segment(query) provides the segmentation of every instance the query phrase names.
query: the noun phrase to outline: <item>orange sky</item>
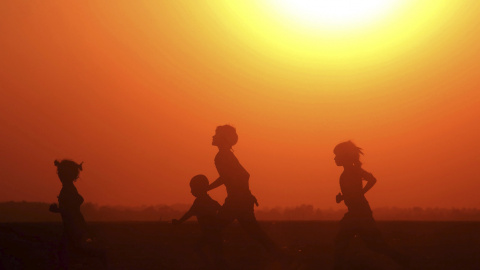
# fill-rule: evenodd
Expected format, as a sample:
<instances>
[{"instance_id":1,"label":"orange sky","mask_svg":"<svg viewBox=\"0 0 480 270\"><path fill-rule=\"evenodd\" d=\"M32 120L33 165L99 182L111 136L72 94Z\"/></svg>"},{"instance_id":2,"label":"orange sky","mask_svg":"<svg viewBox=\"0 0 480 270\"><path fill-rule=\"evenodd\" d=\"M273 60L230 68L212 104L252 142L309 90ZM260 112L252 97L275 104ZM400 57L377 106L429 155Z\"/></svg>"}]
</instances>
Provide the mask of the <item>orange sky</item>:
<instances>
[{"instance_id":1,"label":"orange sky","mask_svg":"<svg viewBox=\"0 0 480 270\"><path fill-rule=\"evenodd\" d=\"M188 203L192 201L188 183L193 174L204 173L213 181L217 175L213 161L216 151L210 144L216 125L230 123L236 127L240 138L234 152L251 175L251 188L262 206L290 206L304 203L323 208L338 207L334 199L339 190L338 179L342 169L334 165L332 149L339 142L351 139L365 150L364 167L378 178L377 184L366 196L373 207L480 207L479 139L480 97L480 4L475 1L425 1L424 7L409 6L387 21L375 23L383 28L354 29L348 32L336 32L295 26L260 2L192 1L100 1L65 2L5 0L0 3L0 201L15 200L55 202L60 187L52 160L66 158L86 162L77 187L86 200L97 203L130 205ZM211 193L214 198L222 202L226 194L222 189Z\"/></svg>"}]
</instances>

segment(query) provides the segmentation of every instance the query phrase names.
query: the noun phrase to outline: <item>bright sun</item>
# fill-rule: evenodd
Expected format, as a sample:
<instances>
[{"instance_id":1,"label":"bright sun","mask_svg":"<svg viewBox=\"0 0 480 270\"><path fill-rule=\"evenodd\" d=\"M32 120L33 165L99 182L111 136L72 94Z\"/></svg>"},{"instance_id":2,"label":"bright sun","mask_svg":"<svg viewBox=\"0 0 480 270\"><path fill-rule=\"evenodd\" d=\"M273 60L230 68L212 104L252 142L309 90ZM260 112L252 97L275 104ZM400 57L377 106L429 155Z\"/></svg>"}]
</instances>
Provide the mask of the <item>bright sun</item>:
<instances>
[{"instance_id":1,"label":"bright sun","mask_svg":"<svg viewBox=\"0 0 480 270\"><path fill-rule=\"evenodd\" d=\"M294 22L310 27L319 27L331 29L348 29L360 27L374 22L383 17L387 17L399 4L406 0L270 0L271 4L281 13L288 17Z\"/></svg>"}]
</instances>

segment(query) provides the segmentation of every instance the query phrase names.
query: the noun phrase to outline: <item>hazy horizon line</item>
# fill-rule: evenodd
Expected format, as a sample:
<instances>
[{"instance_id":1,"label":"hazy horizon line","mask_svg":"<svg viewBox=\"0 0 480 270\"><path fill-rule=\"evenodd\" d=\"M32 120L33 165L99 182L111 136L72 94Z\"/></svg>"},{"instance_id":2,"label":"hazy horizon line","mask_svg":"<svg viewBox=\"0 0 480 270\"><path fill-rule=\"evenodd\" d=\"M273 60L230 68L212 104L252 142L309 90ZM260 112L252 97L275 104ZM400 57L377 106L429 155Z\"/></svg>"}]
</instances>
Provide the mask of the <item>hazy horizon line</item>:
<instances>
[{"instance_id":1,"label":"hazy horizon line","mask_svg":"<svg viewBox=\"0 0 480 270\"><path fill-rule=\"evenodd\" d=\"M190 207L191 202L185 203L167 203L145 204L137 204L133 205L121 204L103 204L89 201L85 201L84 204L88 204L101 207L108 207L131 208L141 208L145 207L166 206L181 206ZM378 206L376 207L370 207L373 209L383 209L387 208L396 209L441 209L450 210L459 209L472 210L476 210L480 209L480 207L470 207L464 206L460 207L454 206L447 207L435 206ZM304 206L311 206L316 209L325 210L341 210L346 209L346 206L331 207L320 207L312 204L304 203L299 204L286 206L276 205L278 206L264 206L260 205L254 209L260 209L262 210L267 209L271 210L279 208L292 208ZM57 202L55 201L43 201L13 200L7 200L3 201L0 201L0 204L5 203L42 203L49 204Z\"/></svg>"}]
</instances>

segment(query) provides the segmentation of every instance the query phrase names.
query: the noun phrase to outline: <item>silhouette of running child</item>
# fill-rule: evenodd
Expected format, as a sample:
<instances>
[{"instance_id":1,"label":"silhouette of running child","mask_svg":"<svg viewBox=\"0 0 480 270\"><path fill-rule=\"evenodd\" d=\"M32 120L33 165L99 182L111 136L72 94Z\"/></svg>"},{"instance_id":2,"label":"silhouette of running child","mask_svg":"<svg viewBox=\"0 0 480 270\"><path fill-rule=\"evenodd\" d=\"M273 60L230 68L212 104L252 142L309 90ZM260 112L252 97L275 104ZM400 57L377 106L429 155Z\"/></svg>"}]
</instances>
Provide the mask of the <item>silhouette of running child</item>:
<instances>
[{"instance_id":1,"label":"silhouette of running child","mask_svg":"<svg viewBox=\"0 0 480 270\"><path fill-rule=\"evenodd\" d=\"M57 168L57 173L62 184L62 188L58 197L58 205L55 203L51 204L49 210L52 212L61 214L64 230L60 242L59 255L60 265L61 269L69 269L69 260L68 262L69 251L74 251L85 255L99 258L107 269L107 263L105 251L95 247L92 239L88 234L85 220L80 210L80 206L84 201L83 197L79 194L74 184L74 182L78 179L80 171L82 171L82 165L70 160L63 160L60 162L55 160L54 164Z\"/></svg>"},{"instance_id":2,"label":"silhouette of running child","mask_svg":"<svg viewBox=\"0 0 480 270\"><path fill-rule=\"evenodd\" d=\"M258 202L249 189L249 179L250 175L240 163L232 151L232 146L236 144L238 140L238 136L235 128L229 125L225 125L216 127L216 132L212 139L212 145L218 147L218 152L215 158L215 165L220 177L211 183L209 189L213 189L225 184L227 195L224 203L220 209L218 215L219 224L221 229L232 223L236 218L243 229L253 238L259 242L273 255L280 255L280 250L276 245L261 228L254 215L254 205L258 206Z\"/></svg>"},{"instance_id":3,"label":"silhouette of running child","mask_svg":"<svg viewBox=\"0 0 480 270\"><path fill-rule=\"evenodd\" d=\"M370 173L364 170L360 161L360 155L363 154L362 149L358 147L351 141L347 141L339 144L334 148L335 162L337 166L343 166L344 170L340 177L340 183L341 193L336 194L336 202L339 203L343 201L349 210L344 216L340 222L340 229L335 240L335 269L341 269L349 243L355 236L359 237L363 240L367 247L374 251L388 256L401 265L406 266L408 262L405 257L388 246L384 240L373 218L371 209L366 199L364 194L372 188L376 182L376 178ZM363 187L362 180L367 182Z\"/></svg>"},{"instance_id":4,"label":"silhouette of running child","mask_svg":"<svg viewBox=\"0 0 480 270\"><path fill-rule=\"evenodd\" d=\"M195 250L202 260L205 265L210 265L207 254L202 251L203 247L208 246L210 247L214 262L214 267L219 269L224 267L224 261L222 247L222 241L221 233L218 227L217 217L217 213L220 208L220 204L211 198L208 194L209 181L205 175L195 175L190 182L191 192L196 198L190 209L178 220L173 218L172 223L174 225L179 225L193 216L196 216L202 232L201 239L195 244Z\"/></svg>"}]
</instances>

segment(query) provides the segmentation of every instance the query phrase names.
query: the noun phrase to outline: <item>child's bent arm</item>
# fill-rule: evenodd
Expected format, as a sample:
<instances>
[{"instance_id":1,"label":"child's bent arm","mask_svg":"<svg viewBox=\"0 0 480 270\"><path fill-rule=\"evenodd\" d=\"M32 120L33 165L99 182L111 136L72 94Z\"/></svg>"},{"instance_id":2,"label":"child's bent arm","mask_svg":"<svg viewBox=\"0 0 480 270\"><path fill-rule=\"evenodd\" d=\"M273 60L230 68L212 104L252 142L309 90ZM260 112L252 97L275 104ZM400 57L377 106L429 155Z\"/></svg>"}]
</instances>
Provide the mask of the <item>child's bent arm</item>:
<instances>
[{"instance_id":1,"label":"child's bent arm","mask_svg":"<svg viewBox=\"0 0 480 270\"><path fill-rule=\"evenodd\" d=\"M366 182L368 183L364 186L363 191L364 194L372 188L375 184L377 180L376 179L371 173L364 171L362 175L362 176Z\"/></svg>"}]
</instances>

